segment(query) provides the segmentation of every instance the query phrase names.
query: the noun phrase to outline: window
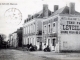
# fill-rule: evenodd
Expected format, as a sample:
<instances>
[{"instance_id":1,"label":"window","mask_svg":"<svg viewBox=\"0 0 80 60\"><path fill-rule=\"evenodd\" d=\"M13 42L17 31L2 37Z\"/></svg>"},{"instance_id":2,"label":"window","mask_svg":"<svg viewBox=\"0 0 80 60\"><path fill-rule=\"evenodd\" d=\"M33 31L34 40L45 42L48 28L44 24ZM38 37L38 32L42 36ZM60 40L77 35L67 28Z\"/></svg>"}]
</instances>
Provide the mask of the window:
<instances>
[{"instance_id":1,"label":"window","mask_svg":"<svg viewBox=\"0 0 80 60\"><path fill-rule=\"evenodd\" d=\"M25 46L27 43L27 39L25 37Z\"/></svg>"},{"instance_id":2,"label":"window","mask_svg":"<svg viewBox=\"0 0 80 60\"><path fill-rule=\"evenodd\" d=\"M30 33L32 33L32 23L30 26Z\"/></svg>"},{"instance_id":3,"label":"window","mask_svg":"<svg viewBox=\"0 0 80 60\"><path fill-rule=\"evenodd\" d=\"M53 27L55 27L55 23L53 23Z\"/></svg>"},{"instance_id":4,"label":"window","mask_svg":"<svg viewBox=\"0 0 80 60\"><path fill-rule=\"evenodd\" d=\"M47 34L47 25L44 25L43 31L44 30L43 32L45 33L43 34Z\"/></svg>"},{"instance_id":5,"label":"window","mask_svg":"<svg viewBox=\"0 0 80 60\"><path fill-rule=\"evenodd\" d=\"M25 27L26 31L26 35L27 33L27 27Z\"/></svg>"},{"instance_id":6,"label":"window","mask_svg":"<svg viewBox=\"0 0 80 60\"><path fill-rule=\"evenodd\" d=\"M49 26L49 33L50 31L50 24Z\"/></svg>"},{"instance_id":7,"label":"window","mask_svg":"<svg viewBox=\"0 0 80 60\"><path fill-rule=\"evenodd\" d=\"M26 29L25 33L27 34L27 27L25 27L25 31Z\"/></svg>"},{"instance_id":8,"label":"window","mask_svg":"<svg viewBox=\"0 0 80 60\"><path fill-rule=\"evenodd\" d=\"M37 42L39 42L39 38L37 38Z\"/></svg>"},{"instance_id":9,"label":"window","mask_svg":"<svg viewBox=\"0 0 80 60\"><path fill-rule=\"evenodd\" d=\"M48 33L52 32L51 31L51 25L49 23L48 28Z\"/></svg>"},{"instance_id":10,"label":"window","mask_svg":"<svg viewBox=\"0 0 80 60\"><path fill-rule=\"evenodd\" d=\"M30 32L30 26L29 24L28 28L29 34Z\"/></svg>"},{"instance_id":11,"label":"window","mask_svg":"<svg viewBox=\"0 0 80 60\"><path fill-rule=\"evenodd\" d=\"M31 33L31 24L29 27L29 33Z\"/></svg>"},{"instance_id":12,"label":"window","mask_svg":"<svg viewBox=\"0 0 80 60\"><path fill-rule=\"evenodd\" d=\"M28 33L30 33L30 26L28 24Z\"/></svg>"},{"instance_id":13,"label":"window","mask_svg":"<svg viewBox=\"0 0 80 60\"><path fill-rule=\"evenodd\" d=\"M50 39L48 39L48 46L50 46Z\"/></svg>"},{"instance_id":14,"label":"window","mask_svg":"<svg viewBox=\"0 0 80 60\"><path fill-rule=\"evenodd\" d=\"M29 43L29 37L28 39L28 45Z\"/></svg>"},{"instance_id":15,"label":"window","mask_svg":"<svg viewBox=\"0 0 80 60\"><path fill-rule=\"evenodd\" d=\"M32 29L33 34L34 32L34 23L32 26L33 31Z\"/></svg>"},{"instance_id":16,"label":"window","mask_svg":"<svg viewBox=\"0 0 80 60\"><path fill-rule=\"evenodd\" d=\"M56 22L53 22L52 25L52 31L53 33L56 32L56 27L57 29L56 24Z\"/></svg>"},{"instance_id":17,"label":"window","mask_svg":"<svg viewBox=\"0 0 80 60\"><path fill-rule=\"evenodd\" d=\"M32 23L31 25L31 34L32 32Z\"/></svg>"},{"instance_id":18,"label":"window","mask_svg":"<svg viewBox=\"0 0 80 60\"><path fill-rule=\"evenodd\" d=\"M28 34L28 27L26 27L26 31Z\"/></svg>"},{"instance_id":19,"label":"window","mask_svg":"<svg viewBox=\"0 0 80 60\"><path fill-rule=\"evenodd\" d=\"M27 25L27 34L28 32L29 34L29 30L28 29L29 29Z\"/></svg>"},{"instance_id":20,"label":"window","mask_svg":"<svg viewBox=\"0 0 80 60\"><path fill-rule=\"evenodd\" d=\"M25 33L25 26L24 28L24 35Z\"/></svg>"},{"instance_id":21,"label":"window","mask_svg":"<svg viewBox=\"0 0 80 60\"><path fill-rule=\"evenodd\" d=\"M35 22L33 25L33 32L35 32Z\"/></svg>"}]
</instances>

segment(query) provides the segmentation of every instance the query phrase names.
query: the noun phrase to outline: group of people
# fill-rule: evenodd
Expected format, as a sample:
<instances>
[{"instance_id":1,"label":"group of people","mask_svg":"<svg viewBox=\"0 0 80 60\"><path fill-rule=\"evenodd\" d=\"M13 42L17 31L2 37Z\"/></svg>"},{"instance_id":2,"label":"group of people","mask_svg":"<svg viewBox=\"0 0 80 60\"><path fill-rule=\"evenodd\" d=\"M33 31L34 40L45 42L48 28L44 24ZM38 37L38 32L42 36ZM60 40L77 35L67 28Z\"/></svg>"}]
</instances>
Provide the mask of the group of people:
<instances>
[{"instance_id":1,"label":"group of people","mask_svg":"<svg viewBox=\"0 0 80 60\"><path fill-rule=\"evenodd\" d=\"M46 48L44 48L45 53L46 52L50 52L51 50L48 44Z\"/></svg>"},{"instance_id":2,"label":"group of people","mask_svg":"<svg viewBox=\"0 0 80 60\"><path fill-rule=\"evenodd\" d=\"M28 48L26 48L28 52L29 51L36 51L37 50L37 46L36 45L32 45L31 42L29 45L28 43L26 47ZM44 52L48 52L46 51L50 52L51 50L49 46L48 45L45 49L44 47Z\"/></svg>"},{"instance_id":3,"label":"group of people","mask_svg":"<svg viewBox=\"0 0 80 60\"><path fill-rule=\"evenodd\" d=\"M37 46L31 44L27 44L27 51L36 51L37 50Z\"/></svg>"}]
</instances>

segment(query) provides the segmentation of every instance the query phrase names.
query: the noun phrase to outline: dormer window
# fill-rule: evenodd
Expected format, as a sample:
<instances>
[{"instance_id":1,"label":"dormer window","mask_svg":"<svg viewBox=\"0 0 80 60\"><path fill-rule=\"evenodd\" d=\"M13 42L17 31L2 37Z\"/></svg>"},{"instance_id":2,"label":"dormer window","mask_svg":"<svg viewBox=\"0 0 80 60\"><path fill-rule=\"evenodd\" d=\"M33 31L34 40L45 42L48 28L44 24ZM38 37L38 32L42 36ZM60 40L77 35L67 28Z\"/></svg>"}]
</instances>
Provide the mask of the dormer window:
<instances>
[{"instance_id":1,"label":"dormer window","mask_svg":"<svg viewBox=\"0 0 80 60\"><path fill-rule=\"evenodd\" d=\"M32 18L33 20L33 15Z\"/></svg>"}]
</instances>

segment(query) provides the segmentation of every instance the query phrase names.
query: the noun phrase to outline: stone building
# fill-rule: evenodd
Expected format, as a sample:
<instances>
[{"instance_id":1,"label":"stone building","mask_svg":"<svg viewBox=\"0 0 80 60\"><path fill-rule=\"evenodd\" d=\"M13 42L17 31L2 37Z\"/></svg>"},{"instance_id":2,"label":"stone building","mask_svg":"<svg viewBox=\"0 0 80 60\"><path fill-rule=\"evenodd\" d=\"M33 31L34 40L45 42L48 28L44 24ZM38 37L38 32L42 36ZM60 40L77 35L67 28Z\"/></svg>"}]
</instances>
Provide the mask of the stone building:
<instances>
[{"instance_id":1,"label":"stone building","mask_svg":"<svg viewBox=\"0 0 80 60\"><path fill-rule=\"evenodd\" d=\"M12 44L12 36L13 35L9 34L9 37L8 42L9 40L8 44L11 48Z\"/></svg>"},{"instance_id":2,"label":"stone building","mask_svg":"<svg viewBox=\"0 0 80 60\"><path fill-rule=\"evenodd\" d=\"M17 31L16 31L11 34L10 33L9 39L9 43L10 47L14 47L14 48L18 47L22 47L22 30L23 30L21 26L19 30L18 28Z\"/></svg>"},{"instance_id":3,"label":"stone building","mask_svg":"<svg viewBox=\"0 0 80 60\"><path fill-rule=\"evenodd\" d=\"M49 18L47 17L51 15L51 11L48 9L48 5L44 4L43 6L43 10L42 10L39 12L31 16L32 15L28 15L28 18L24 21L23 28L23 45L26 46L26 45L31 43L32 45L36 45L37 47L37 49L41 49L42 47L42 20L47 19L45 18Z\"/></svg>"},{"instance_id":4,"label":"stone building","mask_svg":"<svg viewBox=\"0 0 80 60\"><path fill-rule=\"evenodd\" d=\"M22 36L23 28L21 26L18 30L17 28L17 37L18 43L18 47L22 47Z\"/></svg>"},{"instance_id":5,"label":"stone building","mask_svg":"<svg viewBox=\"0 0 80 60\"><path fill-rule=\"evenodd\" d=\"M58 9L58 5L55 5L54 7L54 11L51 15L51 16L44 20L43 19L42 28L42 35L43 39L42 37L43 41L43 46L42 44L43 48L43 49L48 46L52 49L50 50L54 50L55 52L70 51L80 51L80 47L79 49L80 45L80 13L76 11L75 10L75 3L70 3L70 4L69 8L68 6L66 6L62 8Z\"/></svg>"},{"instance_id":6,"label":"stone building","mask_svg":"<svg viewBox=\"0 0 80 60\"><path fill-rule=\"evenodd\" d=\"M11 34L10 37L10 47L16 48L18 45L17 36L17 32L15 32Z\"/></svg>"}]
</instances>

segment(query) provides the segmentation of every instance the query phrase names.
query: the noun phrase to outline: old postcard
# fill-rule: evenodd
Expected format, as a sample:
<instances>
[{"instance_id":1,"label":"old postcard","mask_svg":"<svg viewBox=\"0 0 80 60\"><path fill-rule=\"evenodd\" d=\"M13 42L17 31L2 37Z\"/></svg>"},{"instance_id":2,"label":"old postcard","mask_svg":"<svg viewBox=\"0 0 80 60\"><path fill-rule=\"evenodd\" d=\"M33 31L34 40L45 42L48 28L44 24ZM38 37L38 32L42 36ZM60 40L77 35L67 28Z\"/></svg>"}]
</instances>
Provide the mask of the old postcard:
<instances>
[{"instance_id":1,"label":"old postcard","mask_svg":"<svg viewBox=\"0 0 80 60\"><path fill-rule=\"evenodd\" d=\"M0 0L0 60L80 60L80 6L80 0Z\"/></svg>"}]
</instances>

